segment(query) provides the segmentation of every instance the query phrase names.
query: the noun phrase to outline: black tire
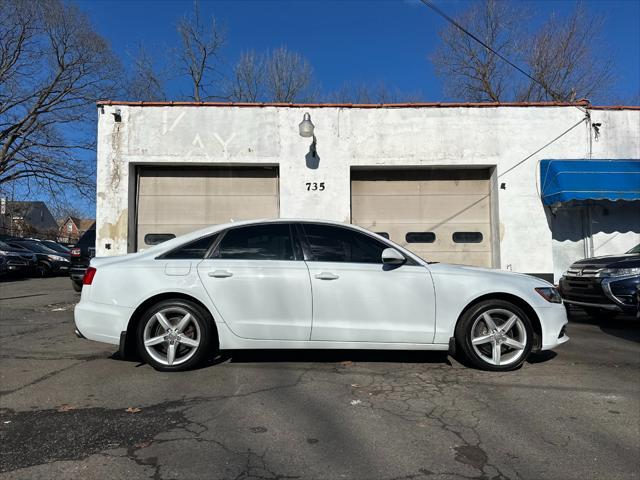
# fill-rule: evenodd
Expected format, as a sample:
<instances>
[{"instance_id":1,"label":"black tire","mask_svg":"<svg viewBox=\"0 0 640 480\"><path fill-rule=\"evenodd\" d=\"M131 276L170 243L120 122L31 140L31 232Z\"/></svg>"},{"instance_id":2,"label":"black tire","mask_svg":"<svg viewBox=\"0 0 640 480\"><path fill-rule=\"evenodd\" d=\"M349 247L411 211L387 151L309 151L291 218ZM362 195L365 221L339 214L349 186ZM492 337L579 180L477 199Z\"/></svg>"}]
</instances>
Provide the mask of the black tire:
<instances>
[{"instance_id":1,"label":"black tire","mask_svg":"<svg viewBox=\"0 0 640 480\"><path fill-rule=\"evenodd\" d=\"M180 299L168 299L160 302L147 309L141 317L136 330L136 341L138 351L144 361L159 371L180 371L192 369L199 364L212 353L212 349L217 345L217 336L213 319L208 311L197 304L188 300ZM169 332L161 326L157 316L158 311L162 313L174 329L187 312L191 317L190 322L185 328L183 332ZM169 365L169 350L171 341L167 340L149 347L150 352L145 345L145 335L149 338L168 337L172 334L174 341L175 363ZM180 343L180 339L187 340L198 340L197 348Z\"/></svg>"},{"instance_id":2,"label":"black tire","mask_svg":"<svg viewBox=\"0 0 640 480\"><path fill-rule=\"evenodd\" d=\"M46 263L42 262L37 265L36 271L37 275L37 276L42 277L40 278L50 277L52 274L50 266Z\"/></svg>"},{"instance_id":3,"label":"black tire","mask_svg":"<svg viewBox=\"0 0 640 480\"><path fill-rule=\"evenodd\" d=\"M532 350L534 339L531 321L525 312L515 304L507 301L496 299L490 299L478 303L467 309L460 319L456 327L455 336L458 350L473 367L489 371L510 371L519 368L526 360ZM494 339L475 346L471 343L473 338L491 337L492 333L488 328L483 315L491 312L490 317L498 329L515 314L514 326L510 328L504 333L499 330ZM492 363L486 359L490 356L492 360L496 357L500 357L498 364ZM511 348L505 341L519 344L519 348ZM496 344L499 351L495 355L493 349Z\"/></svg>"},{"instance_id":4,"label":"black tire","mask_svg":"<svg viewBox=\"0 0 640 480\"><path fill-rule=\"evenodd\" d=\"M74 291L79 292L83 291L82 290L83 284L84 283L73 280L72 279L72 284Z\"/></svg>"},{"instance_id":5,"label":"black tire","mask_svg":"<svg viewBox=\"0 0 640 480\"><path fill-rule=\"evenodd\" d=\"M605 309L601 309L596 307L583 307L583 309L587 315L589 317L594 320L608 320L612 319L617 316L618 312Z\"/></svg>"}]
</instances>

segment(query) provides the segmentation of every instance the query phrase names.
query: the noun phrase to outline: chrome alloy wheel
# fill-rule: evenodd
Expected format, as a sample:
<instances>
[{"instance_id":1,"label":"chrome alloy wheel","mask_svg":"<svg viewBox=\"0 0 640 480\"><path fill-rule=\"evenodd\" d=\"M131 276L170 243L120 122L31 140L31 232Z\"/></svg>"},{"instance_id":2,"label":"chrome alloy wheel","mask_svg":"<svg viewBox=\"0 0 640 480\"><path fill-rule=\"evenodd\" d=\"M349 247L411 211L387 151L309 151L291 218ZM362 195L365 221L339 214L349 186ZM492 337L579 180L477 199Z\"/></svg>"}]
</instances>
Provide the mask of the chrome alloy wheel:
<instances>
[{"instance_id":1,"label":"chrome alloy wheel","mask_svg":"<svg viewBox=\"0 0 640 480\"><path fill-rule=\"evenodd\" d=\"M190 312L180 306L162 308L148 319L143 332L143 342L145 350L155 360L163 365L170 366L179 365L189 360L196 352L200 344L201 336L199 324Z\"/></svg>"},{"instance_id":2,"label":"chrome alloy wheel","mask_svg":"<svg viewBox=\"0 0 640 480\"><path fill-rule=\"evenodd\" d=\"M471 343L475 352L481 359L490 364L500 366L510 365L518 361L523 354L527 343L527 335L524 323L518 316L509 310L501 309L492 309L484 312L475 319L471 331Z\"/></svg>"}]
</instances>

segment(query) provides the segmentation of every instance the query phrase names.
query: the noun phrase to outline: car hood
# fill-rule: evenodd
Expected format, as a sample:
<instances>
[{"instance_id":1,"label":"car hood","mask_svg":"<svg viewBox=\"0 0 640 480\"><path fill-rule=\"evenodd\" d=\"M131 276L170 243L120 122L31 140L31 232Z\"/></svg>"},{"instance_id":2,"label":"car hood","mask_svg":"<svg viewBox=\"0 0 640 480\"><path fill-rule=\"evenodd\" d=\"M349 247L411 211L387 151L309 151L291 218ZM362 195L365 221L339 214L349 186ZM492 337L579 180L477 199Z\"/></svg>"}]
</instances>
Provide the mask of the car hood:
<instances>
[{"instance_id":1,"label":"car hood","mask_svg":"<svg viewBox=\"0 0 640 480\"><path fill-rule=\"evenodd\" d=\"M501 280L507 282L521 282L531 284L535 284L542 287L553 286L552 284L540 278L525 274L502 270L489 268L478 267L463 265L439 263L428 264L428 267L432 273L440 273L472 276L477 277L489 277L496 280Z\"/></svg>"},{"instance_id":2,"label":"car hood","mask_svg":"<svg viewBox=\"0 0 640 480\"><path fill-rule=\"evenodd\" d=\"M640 255L636 254L624 254L620 255L612 255L589 258L577 261L572 264L572 267L581 268L588 266L594 266L602 268L629 268L640 267Z\"/></svg>"}]
</instances>

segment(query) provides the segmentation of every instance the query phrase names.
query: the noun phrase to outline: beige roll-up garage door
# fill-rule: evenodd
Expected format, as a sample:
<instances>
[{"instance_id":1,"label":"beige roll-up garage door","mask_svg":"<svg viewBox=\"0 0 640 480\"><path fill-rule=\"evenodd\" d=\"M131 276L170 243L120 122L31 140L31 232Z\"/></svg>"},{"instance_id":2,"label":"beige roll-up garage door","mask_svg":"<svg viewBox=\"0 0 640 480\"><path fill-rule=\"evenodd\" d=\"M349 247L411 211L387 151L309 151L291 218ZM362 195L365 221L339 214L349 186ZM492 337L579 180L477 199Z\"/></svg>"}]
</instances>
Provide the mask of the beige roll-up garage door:
<instances>
[{"instance_id":1,"label":"beige roll-up garage door","mask_svg":"<svg viewBox=\"0 0 640 480\"><path fill-rule=\"evenodd\" d=\"M278 171L276 167L242 168L196 168L174 167L145 167L139 169L137 195L137 250L147 248L152 241L153 236L145 238L148 234L172 234L178 236L211 225L234 221L262 218L277 218L279 214L278 183Z\"/></svg>"},{"instance_id":2,"label":"beige roll-up garage door","mask_svg":"<svg viewBox=\"0 0 640 480\"><path fill-rule=\"evenodd\" d=\"M427 260L490 267L492 263L491 236L490 185L488 169L476 170L432 170L394 170L352 171L352 223L384 235Z\"/></svg>"}]
</instances>

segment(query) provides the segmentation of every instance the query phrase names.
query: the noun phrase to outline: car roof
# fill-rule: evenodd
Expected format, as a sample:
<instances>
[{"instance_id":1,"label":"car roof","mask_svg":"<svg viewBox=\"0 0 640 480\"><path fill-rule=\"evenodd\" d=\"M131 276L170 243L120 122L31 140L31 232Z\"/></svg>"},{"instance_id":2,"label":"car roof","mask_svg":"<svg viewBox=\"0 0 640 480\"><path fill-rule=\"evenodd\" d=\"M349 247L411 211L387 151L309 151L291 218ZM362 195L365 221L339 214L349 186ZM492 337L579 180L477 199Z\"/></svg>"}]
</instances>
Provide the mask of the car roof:
<instances>
[{"instance_id":1,"label":"car roof","mask_svg":"<svg viewBox=\"0 0 640 480\"><path fill-rule=\"evenodd\" d=\"M346 228L358 231L370 236L374 236L383 242L401 251L419 262L425 262L419 256L394 242L371 231L355 225L331 220L303 218L279 218L277 219L263 219L247 220L214 225L183 235L150 247L137 253L146 257L160 255L188 243L199 239L208 235L214 234L229 229L244 226L267 224L288 223L305 223L322 224Z\"/></svg>"}]
</instances>

